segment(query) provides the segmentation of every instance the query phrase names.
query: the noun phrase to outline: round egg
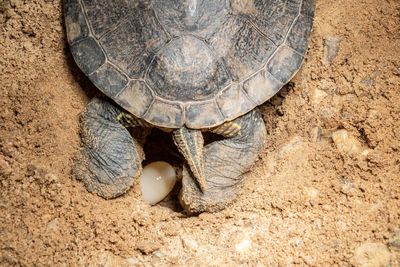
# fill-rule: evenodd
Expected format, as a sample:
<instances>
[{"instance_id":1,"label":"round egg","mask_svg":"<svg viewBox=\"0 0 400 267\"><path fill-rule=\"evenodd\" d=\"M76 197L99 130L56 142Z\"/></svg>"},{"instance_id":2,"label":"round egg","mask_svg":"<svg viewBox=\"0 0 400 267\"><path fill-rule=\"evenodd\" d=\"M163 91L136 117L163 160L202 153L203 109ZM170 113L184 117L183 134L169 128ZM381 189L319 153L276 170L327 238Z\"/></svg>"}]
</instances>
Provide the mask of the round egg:
<instances>
[{"instance_id":1,"label":"round egg","mask_svg":"<svg viewBox=\"0 0 400 267\"><path fill-rule=\"evenodd\" d=\"M176 172L174 168L169 163L161 161L157 161L149 164L144 167L142 173L140 177L140 186L143 200L147 203L153 205L159 202L165 198L172 190L176 182L177 178Z\"/></svg>"}]
</instances>

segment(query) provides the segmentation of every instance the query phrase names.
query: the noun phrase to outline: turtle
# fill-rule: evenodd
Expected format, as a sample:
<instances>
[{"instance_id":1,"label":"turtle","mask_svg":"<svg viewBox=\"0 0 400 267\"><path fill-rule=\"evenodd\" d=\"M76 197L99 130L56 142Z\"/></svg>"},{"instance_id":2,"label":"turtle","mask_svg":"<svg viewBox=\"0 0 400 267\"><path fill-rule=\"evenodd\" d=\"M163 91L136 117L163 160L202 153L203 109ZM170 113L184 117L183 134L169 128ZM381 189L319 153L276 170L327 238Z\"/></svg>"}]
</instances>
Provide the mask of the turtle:
<instances>
[{"instance_id":1,"label":"turtle","mask_svg":"<svg viewBox=\"0 0 400 267\"><path fill-rule=\"evenodd\" d=\"M185 160L182 169L182 186L179 196L179 201L188 213L214 212L223 209L235 200L242 187L244 178L265 148L267 133L266 127L258 107L277 93L296 73L302 65L308 46L315 10L315 0L113 0L64 0L64 12L67 38L71 53L77 65L103 95L91 99L81 116L80 130L83 147L74 172L78 179L82 180L88 191L107 199L115 198L127 192L141 172L144 158L143 142L129 132L130 128L150 129L157 128L171 134L175 144ZM208 132L221 136L215 141L205 145L203 135Z\"/></svg>"}]
</instances>

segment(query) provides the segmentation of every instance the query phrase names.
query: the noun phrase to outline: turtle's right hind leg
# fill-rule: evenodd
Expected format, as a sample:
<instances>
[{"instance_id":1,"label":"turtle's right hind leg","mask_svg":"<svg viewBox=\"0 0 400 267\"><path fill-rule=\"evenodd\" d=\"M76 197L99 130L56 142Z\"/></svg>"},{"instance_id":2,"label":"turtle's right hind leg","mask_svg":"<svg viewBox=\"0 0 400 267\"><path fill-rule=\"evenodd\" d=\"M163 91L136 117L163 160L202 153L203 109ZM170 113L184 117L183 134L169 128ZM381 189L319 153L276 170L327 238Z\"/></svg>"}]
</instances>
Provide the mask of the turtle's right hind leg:
<instances>
[{"instance_id":1,"label":"turtle's right hind leg","mask_svg":"<svg viewBox=\"0 0 400 267\"><path fill-rule=\"evenodd\" d=\"M118 197L127 191L132 185L135 178L139 176L142 168L141 163L144 158L142 146L133 138L129 132L118 120L118 116L122 111L111 103L104 99L100 98L94 98L88 105L81 118L81 133L82 141L84 146L74 168L74 173L77 179L82 180L86 186L87 190L107 199Z\"/></svg>"}]
</instances>

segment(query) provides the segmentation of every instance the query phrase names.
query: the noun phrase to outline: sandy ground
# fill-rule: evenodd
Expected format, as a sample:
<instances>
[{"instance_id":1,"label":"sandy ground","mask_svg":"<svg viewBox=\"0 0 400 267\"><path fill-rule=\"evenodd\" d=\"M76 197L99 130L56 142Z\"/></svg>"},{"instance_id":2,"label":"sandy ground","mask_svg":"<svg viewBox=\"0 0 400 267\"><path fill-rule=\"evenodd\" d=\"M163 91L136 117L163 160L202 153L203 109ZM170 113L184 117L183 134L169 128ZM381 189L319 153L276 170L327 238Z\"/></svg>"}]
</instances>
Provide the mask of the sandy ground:
<instances>
[{"instance_id":1,"label":"sandy ground","mask_svg":"<svg viewBox=\"0 0 400 267\"><path fill-rule=\"evenodd\" d=\"M135 187L122 197L108 202L87 192L82 184L71 177L74 156L80 147L78 117L95 90L74 64L66 44L60 0L0 0L0 266L166 266L170 265L193 266L358 266L400 266L400 0L319 0L310 48L303 68L288 86L277 96L261 107L268 130L268 146L246 179L244 189L237 202L219 213L204 213L197 217L187 217L178 209L175 196L163 204L152 207L142 203Z\"/></svg>"}]
</instances>

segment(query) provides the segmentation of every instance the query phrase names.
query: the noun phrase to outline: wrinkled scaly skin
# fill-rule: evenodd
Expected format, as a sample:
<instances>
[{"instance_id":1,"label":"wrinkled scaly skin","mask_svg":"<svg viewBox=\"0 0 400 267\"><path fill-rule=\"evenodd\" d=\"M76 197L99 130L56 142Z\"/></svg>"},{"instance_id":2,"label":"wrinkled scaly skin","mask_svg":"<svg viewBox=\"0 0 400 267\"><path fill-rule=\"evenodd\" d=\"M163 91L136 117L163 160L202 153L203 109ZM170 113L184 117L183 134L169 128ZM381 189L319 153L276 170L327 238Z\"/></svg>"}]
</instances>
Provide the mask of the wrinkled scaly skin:
<instances>
[{"instance_id":1,"label":"wrinkled scaly skin","mask_svg":"<svg viewBox=\"0 0 400 267\"><path fill-rule=\"evenodd\" d=\"M83 180L88 190L106 199L118 197L124 193L132 186L134 179L140 175L142 168L141 163L145 157L141 145L117 119L121 111L117 106L102 98L94 98L88 105L81 119L81 131L84 147L73 171L79 180ZM256 109L233 121L241 127L240 133L236 136L208 144L204 149L199 149L203 154L198 157L205 161L198 166L204 167L203 173L208 188L201 188L189 168L190 164L185 164L183 174L183 182L180 197L180 201L185 210L190 214L194 214L206 211L213 212L220 210L234 200L242 184L243 176L251 167L264 147L264 142L266 134L265 126L262 120L261 115ZM203 143L187 142L189 146L196 146ZM192 151L197 151L197 147L193 147Z\"/></svg>"},{"instance_id":2,"label":"wrinkled scaly skin","mask_svg":"<svg viewBox=\"0 0 400 267\"><path fill-rule=\"evenodd\" d=\"M228 204L234 200L243 182L243 174L249 171L263 149L266 136L266 129L259 110L253 110L247 114L233 121L241 126L240 135L212 143L204 147L204 156L205 176L208 186L208 190L204 192L200 191L188 167L185 166L183 172L182 189L180 195L180 201L182 205L188 213L213 212L223 209Z\"/></svg>"},{"instance_id":3,"label":"wrinkled scaly skin","mask_svg":"<svg viewBox=\"0 0 400 267\"><path fill-rule=\"evenodd\" d=\"M78 179L83 181L86 186L88 191L93 192L104 198L108 199L118 197L127 191L133 183L135 178L139 176L142 169L141 163L144 158L144 154L140 143L134 139L125 127L117 121L117 117L121 111L118 107L102 98L94 98L88 105L81 117L81 136L84 147L82 150L74 169L74 174Z\"/></svg>"}]
</instances>

